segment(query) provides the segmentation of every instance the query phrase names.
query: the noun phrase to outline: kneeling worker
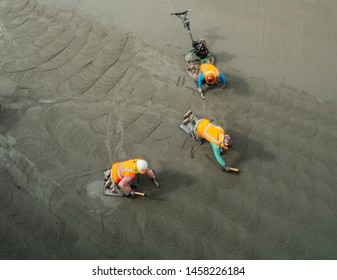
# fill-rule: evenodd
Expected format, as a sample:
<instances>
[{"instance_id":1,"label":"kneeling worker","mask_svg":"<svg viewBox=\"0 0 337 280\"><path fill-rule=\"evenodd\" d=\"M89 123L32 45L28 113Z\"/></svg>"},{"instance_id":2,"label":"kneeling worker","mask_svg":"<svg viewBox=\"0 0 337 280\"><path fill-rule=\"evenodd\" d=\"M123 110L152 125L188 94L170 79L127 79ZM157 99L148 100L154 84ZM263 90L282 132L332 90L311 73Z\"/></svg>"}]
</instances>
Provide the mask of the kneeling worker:
<instances>
[{"instance_id":1,"label":"kneeling worker","mask_svg":"<svg viewBox=\"0 0 337 280\"><path fill-rule=\"evenodd\" d=\"M200 65L200 69L201 73L198 79L197 86L198 86L198 90L201 95L201 99L205 99L205 97L202 91L202 85L204 81L205 81L207 85L211 86L215 85L216 82L219 77L221 81L221 87L225 89L227 85L227 81L224 75L221 73L219 71L214 65L207 63Z\"/></svg>"},{"instance_id":2,"label":"kneeling worker","mask_svg":"<svg viewBox=\"0 0 337 280\"><path fill-rule=\"evenodd\" d=\"M183 117L184 121L182 123L186 125L191 131L190 136L194 139L198 140L201 143L206 140L210 143L214 153L215 157L220 165L222 166L222 170L228 172L233 171L237 171L237 169L232 169L226 165L224 161L221 156L224 150L229 150L232 145L232 140L230 136L226 134L225 129L219 126L213 125L209 120L205 119L199 119L193 115L192 111L188 111Z\"/></svg>"},{"instance_id":3,"label":"kneeling worker","mask_svg":"<svg viewBox=\"0 0 337 280\"><path fill-rule=\"evenodd\" d=\"M153 170L149 169L147 161L142 159L138 158L136 159L132 159L122 162L113 163L110 169L104 170L104 178L106 182L105 185L106 188L111 188L113 192L120 193L127 195L131 197L135 197L136 195L135 191L136 177L137 174L145 174L154 182L157 187L160 187L159 183L157 180Z\"/></svg>"}]
</instances>

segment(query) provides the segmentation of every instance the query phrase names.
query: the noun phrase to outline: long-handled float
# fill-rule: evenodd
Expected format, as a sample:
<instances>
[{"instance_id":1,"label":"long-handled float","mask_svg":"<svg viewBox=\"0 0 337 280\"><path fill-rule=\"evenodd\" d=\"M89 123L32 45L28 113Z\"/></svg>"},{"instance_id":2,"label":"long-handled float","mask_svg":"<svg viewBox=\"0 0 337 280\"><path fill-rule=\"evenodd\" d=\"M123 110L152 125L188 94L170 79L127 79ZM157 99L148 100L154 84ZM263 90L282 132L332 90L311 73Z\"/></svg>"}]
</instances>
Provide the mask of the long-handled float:
<instances>
[{"instance_id":1,"label":"long-handled float","mask_svg":"<svg viewBox=\"0 0 337 280\"><path fill-rule=\"evenodd\" d=\"M192 9L189 9L183 12L172 13L170 14L179 17L183 23L183 27L188 33L192 42L192 48L185 54L184 59L188 67L185 71L194 83L197 86L197 81L200 74L200 66L205 63L214 64L216 59L214 54L209 51L206 41L202 37L198 41L194 41L190 27L190 22L186 14ZM202 99L206 99L205 98L204 94L201 94ZM213 88L211 85L208 89Z\"/></svg>"},{"instance_id":2,"label":"long-handled float","mask_svg":"<svg viewBox=\"0 0 337 280\"><path fill-rule=\"evenodd\" d=\"M185 62L190 66L199 66L207 60L208 62L209 63L214 64L215 62L215 55L212 53L208 51L208 47L206 41L202 38L197 41L194 40L192 34L190 27L190 21L187 16L187 13L192 10L190 9L187 10L183 12L170 13L172 14L170 15L174 15L181 19L182 23L183 23L183 27L188 33L192 42L192 45L193 49L189 50L185 55ZM200 46L206 47L207 53L206 57L199 57L196 52L196 49Z\"/></svg>"}]
</instances>

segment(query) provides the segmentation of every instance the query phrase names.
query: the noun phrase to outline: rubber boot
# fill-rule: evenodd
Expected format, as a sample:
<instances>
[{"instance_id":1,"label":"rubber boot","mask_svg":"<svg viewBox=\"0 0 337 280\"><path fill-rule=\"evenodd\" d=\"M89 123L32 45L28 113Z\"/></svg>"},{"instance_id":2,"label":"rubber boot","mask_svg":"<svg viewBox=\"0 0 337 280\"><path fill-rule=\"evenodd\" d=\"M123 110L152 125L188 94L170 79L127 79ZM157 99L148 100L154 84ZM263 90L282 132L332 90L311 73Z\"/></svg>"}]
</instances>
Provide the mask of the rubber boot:
<instances>
[{"instance_id":1,"label":"rubber boot","mask_svg":"<svg viewBox=\"0 0 337 280\"><path fill-rule=\"evenodd\" d=\"M194 125L195 125L198 120L198 118L193 114L191 114L189 118L191 123Z\"/></svg>"},{"instance_id":2,"label":"rubber boot","mask_svg":"<svg viewBox=\"0 0 337 280\"><path fill-rule=\"evenodd\" d=\"M182 122L182 124L187 125L190 121L190 119L189 118L185 118Z\"/></svg>"},{"instance_id":3,"label":"rubber boot","mask_svg":"<svg viewBox=\"0 0 337 280\"><path fill-rule=\"evenodd\" d=\"M104 187L106 188L110 188L112 184L111 176L109 179L105 181Z\"/></svg>"},{"instance_id":4,"label":"rubber boot","mask_svg":"<svg viewBox=\"0 0 337 280\"><path fill-rule=\"evenodd\" d=\"M183 117L183 119L189 118L189 117L192 113L192 112L190 109L188 112L187 111Z\"/></svg>"},{"instance_id":5,"label":"rubber boot","mask_svg":"<svg viewBox=\"0 0 337 280\"><path fill-rule=\"evenodd\" d=\"M105 181L109 179L111 174L111 169L106 169L103 171L104 179Z\"/></svg>"}]
</instances>

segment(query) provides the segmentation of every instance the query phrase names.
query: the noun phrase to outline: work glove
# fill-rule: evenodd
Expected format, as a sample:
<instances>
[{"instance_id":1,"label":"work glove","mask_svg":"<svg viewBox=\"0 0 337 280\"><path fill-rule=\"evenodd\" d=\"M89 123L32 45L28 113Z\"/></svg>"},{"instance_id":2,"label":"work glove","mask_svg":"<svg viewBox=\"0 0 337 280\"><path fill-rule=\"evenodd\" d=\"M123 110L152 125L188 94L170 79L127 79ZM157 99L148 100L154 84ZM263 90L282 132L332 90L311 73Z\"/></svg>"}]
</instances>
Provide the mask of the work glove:
<instances>
[{"instance_id":1,"label":"work glove","mask_svg":"<svg viewBox=\"0 0 337 280\"><path fill-rule=\"evenodd\" d=\"M203 93L201 88L198 88L198 92L200 93L202 99L205 100L205 97Z\"/></svg>"},{"instance_id":2,"label":"work glove","mask_svg":"<svg viewBox=\"0 0 337 280\"><path fill-rule=\"evenodd\" d=\"M222 85L221 86L222 90L223 89L227 88L228 81L226 84Z\"/></svg>"},{"instance_id":3,"label":"work glove","mask_svg":"<svg viewBox=\"0 0 337 280\"><path fill-rule=\"evenodd\" d=\"M228 172L228 174L231 170L230 171L230 167L229 167L225 165L225 167L224 165L222 169L224 172Z\"/></svg>"},{"instance_id":4,"label":"work glove","mask_svg":"<svg viewBox=\"0 0 337 280\"><path fill-rule=\"evenodd\" d=\"M157 187L159 188L160 186L159 182L158 182L156 177L155 172L153 169L152 171L154 175L155 176L151 179L152 181L156 186Z\"/></svg>"},{"instance_id":5,"label":"work glove","mask_svg":"<svg viewBox=\"0 0 337 280\"><path fill-rule=\"evenodd\" d=\"M135 198L136 197L135 190L136 189L131 189L131 190L129 194L130 199L131 198Z\"/></svg>"}]
</instances>

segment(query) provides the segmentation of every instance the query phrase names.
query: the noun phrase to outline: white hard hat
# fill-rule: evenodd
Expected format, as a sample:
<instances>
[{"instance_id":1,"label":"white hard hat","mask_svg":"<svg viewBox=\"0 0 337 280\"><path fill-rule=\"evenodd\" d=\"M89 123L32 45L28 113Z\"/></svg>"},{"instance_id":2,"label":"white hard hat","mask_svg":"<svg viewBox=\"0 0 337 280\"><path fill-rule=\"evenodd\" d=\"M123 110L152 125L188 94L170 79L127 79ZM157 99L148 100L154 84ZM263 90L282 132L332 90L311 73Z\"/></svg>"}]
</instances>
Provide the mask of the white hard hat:
<instances>
[{"instance_id":1,"label":"white hard hat","mask_svg":"<svg viewBox=\"0 0 337 280\"><path fill-rule=\"evenodd\" d=\"M136 165L138 170L140 174L144 174L148 168L148 165L147 161L143 160L138 160Z\"/></svg>"}]
</instances>

